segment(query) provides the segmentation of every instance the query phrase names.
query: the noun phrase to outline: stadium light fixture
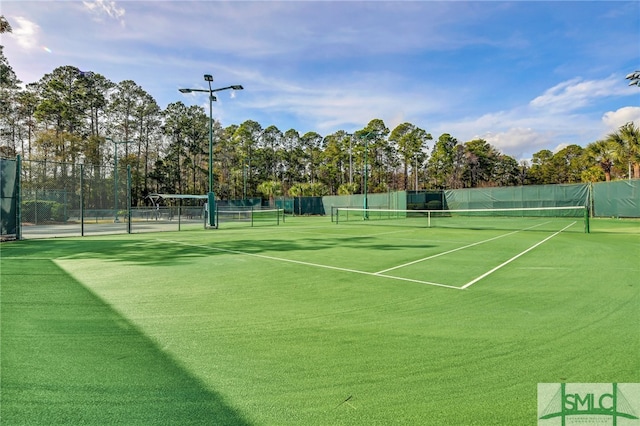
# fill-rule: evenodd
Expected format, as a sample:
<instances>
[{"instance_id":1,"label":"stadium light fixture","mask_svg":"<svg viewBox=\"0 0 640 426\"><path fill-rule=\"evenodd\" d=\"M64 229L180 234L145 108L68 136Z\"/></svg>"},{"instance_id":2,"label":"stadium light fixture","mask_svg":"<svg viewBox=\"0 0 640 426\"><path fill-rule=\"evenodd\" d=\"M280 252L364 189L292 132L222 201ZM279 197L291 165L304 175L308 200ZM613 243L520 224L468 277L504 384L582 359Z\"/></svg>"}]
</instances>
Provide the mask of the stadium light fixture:
<instances>
[{"instance_id":1,"label":"stadium light fixture","mask_svg":"<svg viewBox=\"0 0 640 426\"><path fill-rule=\"evenodd\" d=\"M629 85L629 86L636 85L640 87L640 71L635 71L635 72L628 74L625 78L629 80L630 80Z\"/></svg>"},{"instance_id":2,"label":"stadium light fixture","mask_svg":"<svg viewBox=\"0 0 640 426\"><path fill-rule=\"evenodd\" d=\"M218 99L212 94L215 92L227 90L242 90L244 89L242 85L233 85L220 88L212 89L211 84L213 80L213 76L209 74L204 74L204 81L208 82L209 89L204 89L182 88L177 90L182 93L203 92L209 94L209 149L208 172L208 222L210 227L216 227L214 211L215 195L213 191L213 131L212 104Z\"/></svg>"}]
</instances>

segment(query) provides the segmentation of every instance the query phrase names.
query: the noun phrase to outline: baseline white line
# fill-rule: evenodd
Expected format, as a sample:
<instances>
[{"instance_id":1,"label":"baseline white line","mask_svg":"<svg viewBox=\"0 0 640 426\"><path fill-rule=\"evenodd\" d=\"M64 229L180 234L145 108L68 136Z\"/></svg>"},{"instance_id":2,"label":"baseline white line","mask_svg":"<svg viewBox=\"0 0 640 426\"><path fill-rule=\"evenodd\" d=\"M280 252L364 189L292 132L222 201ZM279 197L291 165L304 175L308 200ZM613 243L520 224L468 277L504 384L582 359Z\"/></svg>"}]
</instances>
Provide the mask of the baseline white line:
<instances>
[{"instance_id":1,"label":"baseline white line","mask_svg":"<svg viewBox=\"0 0 640 426\"><path fill-rule=\"evenodd\" d=\"M526 230L534 228L543 225L549 222L545 222L531 227L501 235L485 240L466 245L458 248L447 251L423 258L410 262L403 264L390 268L376 272L375 274L382 274L389 271L401 268L435 258L458 251L501 238Z\"/></svg>"},{"instance_id":2,"label":"baseline white line","mask_svg":"<svg viewBox=\"0 0 640 426\"><path fill-rule=\"evenodd\" d=\"M398 280L411 282L435 286L448 288L458 290L462 290L462 288L456 286L450 285L431 282L413 279L394 276L376 273L367 273L374 276L388 278Z\"/></svg>"},{"instance_id":3,"label":"baseline white line","mask_svg":"<svg viewBox=\"0 0 640 426\"><path fill-rule=\"evenodd\" d=\"M244 252L196 244L181 242L173 240L157 239L159 241L200 248L223 252L243 255L284 262L292 263L302 265L353 273L386 278L404 281L408 281L428 285L449 288L459 290L462 288L454 286L438 283L426 281L416 280L370 272L332 266L301 261L258 254Z\"/></svg>"},{"instance_id":4,"label":"baseline white line","mask_svg":"<svg viewBox=\"0 0 640 426\"><path fill-rule=\"evenodd\" d=\"M575 220L574 222L570 224L527 249L508 260L499 265L471 281L459 288L461 289L465 289L476 283L499 269L515 260L530 251L534 249L545 242L554 237L575 224Z\"/></svg>"}]
</instances>

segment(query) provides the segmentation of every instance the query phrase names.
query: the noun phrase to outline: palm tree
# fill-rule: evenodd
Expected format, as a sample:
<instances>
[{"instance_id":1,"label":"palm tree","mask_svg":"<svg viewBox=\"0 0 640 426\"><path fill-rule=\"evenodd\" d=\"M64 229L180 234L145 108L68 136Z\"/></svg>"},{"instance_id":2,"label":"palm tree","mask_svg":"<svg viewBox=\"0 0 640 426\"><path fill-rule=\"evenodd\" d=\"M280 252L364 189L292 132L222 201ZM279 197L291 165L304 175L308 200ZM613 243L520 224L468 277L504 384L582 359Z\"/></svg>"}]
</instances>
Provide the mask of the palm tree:
<instances>
[{"instance_id":1,"label":"palm tree","mask_svg":"<svg viewBox=\"0 0 640 426\"><path fill-rule=\"evenodd\" d=\"M0 33L11 32L12 32L12 28L11 26L4 16L5 15L0 15Z\"/></svg>"},{"instance_id":2,"label":"palm tree","mask_svg":"<svg viewBox=\"0 0 640 426\"><path fill-rule=\"evenodd\" d=\"M265 181L257 186L257 191L261 193L265 196L269 198L269 202L270 206L273 206L273 201L276 195L282 195L282 184L277 181Z\"/></svg>"},{"instance_id":3,"label":"palm tree","mask_svg":"<svg viewBox=\"0 0 640 426\"><path fill-rule=\"evenodd\" d=\"M633 165L633 174L629 170L629 178L635 177L640 179L640 129L632 121L620 127L617 131L616 131L607 135L606 140L607 142L615 145L617 150L618 159L628 163L630 170Z\"/></svg>"},{"instance_id":4,"label":"palm tree","mask_svg":"<svg viewBox=\"0 0 640 426\"><path fill-rule=\"evenodd\" d=\"M305 183L296 183L291 186L288 190L288 192L289 196L293 197L297 197L299 198L298 207L298 214L301 215L301 199L305 194L305 187L309 185Z\"/></svg>"},{"instance_id":5,"label":"palm tree","mask_svg":"<svg viewBox=\"0 0 640 426\"><path fill-rule=\"evenodd\" d=\"M625 152L627 153L629 162L633 167L633 176L636 178L640 178L640 127L635 125L633 122L629 122L620 128L619 132L622 140L625 146Z\"/></svg>"},{"instance_id":6,"label":"palm tree","mask_svg":"<svg viewBox=\"0 0 640 426\"><path fill-rule=\"evenodd\" d=\"M616 142L608 140L602 140L589 144L586 149L586 154L588 158L602 168L605 175L605 181L611 181L611 171L615 161L619 156L619 147Z\"/></svg>"},{"instance_id":7,"label":"palm tree","mask_svg":"<svg viewBox=\"0 0 640 426\"><path fill-rule=\"evenodd\" d=\"M338 189L338 195L350 195L355 194L358 189L358 187L357 183L343 183L345 184L340 185Z\"/></svg>"}]
</instances>

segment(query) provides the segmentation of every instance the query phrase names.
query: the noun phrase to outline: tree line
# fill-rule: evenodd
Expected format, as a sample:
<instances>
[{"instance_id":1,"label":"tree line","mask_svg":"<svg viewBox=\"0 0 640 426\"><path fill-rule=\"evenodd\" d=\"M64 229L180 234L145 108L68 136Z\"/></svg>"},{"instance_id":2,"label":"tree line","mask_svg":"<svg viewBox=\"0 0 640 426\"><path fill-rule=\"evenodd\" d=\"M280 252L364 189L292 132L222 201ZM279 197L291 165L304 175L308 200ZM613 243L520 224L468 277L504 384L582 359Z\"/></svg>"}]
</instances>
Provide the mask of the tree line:
<instances>
[{"instance_id":1,"label":"tree line","mask_svg":"<svg viewBox=\"0 0 640 426\"><path fill-rule=\"evenodd\" d=\"M435 139L427 130L406 122L390 130L381 119L373 119L363 128L352 133L341 130L323 136L316 132L300 133L294 129L283 131L272 125L264 127L253 119L224 127L217 121L213 122L214 191L222 200L276 195L311 196L362 193L366 184L369 193L389 191L586 182L634 177L640 179L640 128L633 123L628 123L606 137L585 146L570 145L557 152L542 150L534 154L531 163L505 155L483 139L461 142L446 132ZM170 104L163 110L152 96L131 79L114 83L97 72L84 72L73 66L60 66L36 82L22 85L13 71L0 46L0 156L13 157L19 154L25 159L74 164L82 161L89 173L103 173L106 178L117 154L119 164L132 167L133 204L143 204L149 193L202 194L208 192L209 119L202 106L188 106L179 101ZM0 32L12 31L3 17L0 21Z\"/></svg>"}]
</instances>

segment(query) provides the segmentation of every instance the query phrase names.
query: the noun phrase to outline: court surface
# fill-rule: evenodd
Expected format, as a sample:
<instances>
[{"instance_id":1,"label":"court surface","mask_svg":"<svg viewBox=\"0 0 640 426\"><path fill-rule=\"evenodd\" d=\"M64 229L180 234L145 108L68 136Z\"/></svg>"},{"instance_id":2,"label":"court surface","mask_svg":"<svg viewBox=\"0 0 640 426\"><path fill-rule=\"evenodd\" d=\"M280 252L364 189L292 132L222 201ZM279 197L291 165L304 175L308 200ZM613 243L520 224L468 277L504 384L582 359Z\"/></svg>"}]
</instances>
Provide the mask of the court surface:
<instances>
[{"instance_id":1,"label":"court surface","mask_svg":"<svg viewBox=\"0 0 640 426\"><path fill-rule=\"evenodd\" d=\"M273 425L381 424L536 424L537 383L640 383L640 295L639 286L640 222L630 221L594 221L590 235L569 221L554 227L429 228L388 223L334 224L327 217L290 218L278 226L249 227L240 224L221 229L22 241L1 244L2 419L12 424L104 424L105 419L140 424L175 423Z\"/></svg>"}]
</instances>

